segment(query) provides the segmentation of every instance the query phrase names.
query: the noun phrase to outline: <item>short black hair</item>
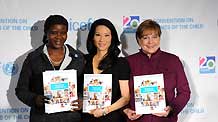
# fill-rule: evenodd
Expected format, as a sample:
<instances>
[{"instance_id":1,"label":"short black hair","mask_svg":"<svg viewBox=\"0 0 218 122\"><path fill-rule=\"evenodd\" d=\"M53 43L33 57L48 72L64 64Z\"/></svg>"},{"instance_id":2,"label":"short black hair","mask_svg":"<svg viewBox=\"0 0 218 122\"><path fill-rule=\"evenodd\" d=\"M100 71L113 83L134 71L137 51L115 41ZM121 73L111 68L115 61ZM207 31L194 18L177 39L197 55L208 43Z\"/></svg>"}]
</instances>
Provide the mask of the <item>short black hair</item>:
<instances>
[{"instance_id":1,"label":"short black hair","mask_svg":"<svg viewBox=\"0 0 218 122\"><path fill-rule=\"evenodd\" d=\"M50 28L52 26L56 24L62 24L66 26L68 31L68 22L63 16L59 15L51 15L45 20L44 27L44 33L48 33L47 32Z\"/></svg>"},{"instance_id":2,"label":"short black hair","mask_svg":"<svg viewBox=\"0 0 218 122\"><path fill-rule=\"evenodd\" d=\"M47 43L46 37L47 33L51 26L55 25L56 24L61 24L66 26L66 27L68 31L68 23L67 19L60 15L51 15L45 20L44 27L44 32L43 43Z\"/></svg>"}]
</instances>

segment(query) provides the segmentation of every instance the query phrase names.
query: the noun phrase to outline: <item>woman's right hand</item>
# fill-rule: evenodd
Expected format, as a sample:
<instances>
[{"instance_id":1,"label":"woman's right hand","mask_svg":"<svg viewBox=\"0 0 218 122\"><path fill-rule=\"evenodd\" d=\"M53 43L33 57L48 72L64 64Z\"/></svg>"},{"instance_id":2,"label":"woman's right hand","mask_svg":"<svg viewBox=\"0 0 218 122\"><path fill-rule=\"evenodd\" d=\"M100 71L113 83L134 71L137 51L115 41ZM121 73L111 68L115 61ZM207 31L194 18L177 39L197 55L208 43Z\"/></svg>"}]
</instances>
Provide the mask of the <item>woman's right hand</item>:
<instances>
[{"instance_id":1,"label":"woman's right hand","mask_svg":"<svg viewBox=\"0 0 218 122\"><path fill-rule=\"evenodd\" d=\"M42 95L37 95L35 98L35 103L38 108L40 108L44 106L44 103L48 103L49 98L46 97Z\"/></svg>"},{"instance_id":2,"label":"woman's right hand","mask_svg":"<svg viewBox=\"0 0 218 122\"><path fill-rule=\"evenodd\" d=\"M122 111L127 115L127 117L131 120L135 120L142 116L142 114L136 114L136 112L135 111L130 109L131 108L127 108Z\"/></svg>"},{"instance_id":3,"label":"woman's right hand","mask_svg":"<svg viewBox=\"0 0 218 122\"><path fill-rule=\"evenodd\" d=\"M77 100L72 101L71 105L72 107L71 111L80 110L82 109L83 103L81 99L77 99Z\"/></svg>"}]
</instances>

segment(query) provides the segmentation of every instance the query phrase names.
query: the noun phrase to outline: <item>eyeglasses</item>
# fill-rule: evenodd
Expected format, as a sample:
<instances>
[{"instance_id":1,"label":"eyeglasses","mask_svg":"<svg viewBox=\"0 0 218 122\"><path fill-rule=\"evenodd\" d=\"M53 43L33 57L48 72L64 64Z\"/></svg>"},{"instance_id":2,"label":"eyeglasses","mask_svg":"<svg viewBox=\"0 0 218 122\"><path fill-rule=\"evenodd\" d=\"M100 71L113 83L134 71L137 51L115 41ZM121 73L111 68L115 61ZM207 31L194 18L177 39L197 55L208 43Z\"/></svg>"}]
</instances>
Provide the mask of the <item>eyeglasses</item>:
<instances>
[{"instance_id":1,"label":"eyeglasses","mask_svg":"<svg viewBox=\"0 0 218 122\"><path fill-rule=\"evenodd\" d=\"M156 40L159 39L159 36L156 34L152 35L141 36L143 37L139 38L144 41L152 40Z\"/></svg>"}]
</instances>

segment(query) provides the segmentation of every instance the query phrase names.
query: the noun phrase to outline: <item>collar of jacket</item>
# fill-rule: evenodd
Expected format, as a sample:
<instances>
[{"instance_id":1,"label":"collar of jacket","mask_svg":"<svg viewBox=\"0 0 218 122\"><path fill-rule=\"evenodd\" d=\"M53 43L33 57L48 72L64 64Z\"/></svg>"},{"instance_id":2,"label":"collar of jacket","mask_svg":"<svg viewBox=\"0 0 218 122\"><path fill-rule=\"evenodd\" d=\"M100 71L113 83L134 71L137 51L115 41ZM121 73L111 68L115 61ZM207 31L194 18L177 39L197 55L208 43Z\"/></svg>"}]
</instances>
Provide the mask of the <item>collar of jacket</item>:
<instances>
[{"instance_id":1,"label":"collar of jacket","mask_svg":"<svg viewBox=\"0 0 218 122\"><path fill-rule=\"evenodd\" d=\"M64 45L66 50L65 53L65 57L61 65L60 70L62 70L66 68L70 63L72 61L77 59L78 57L79 59L80 54L72 47L70 45L66 44L67 45ZM37 54L43 55L42 56L44 60L49 60L50 62L49 57L49 55L48 54L46 45L45 44L41 46L37 49L36 53L37 51L38 52Z\"/></svg>"}]
</instances>

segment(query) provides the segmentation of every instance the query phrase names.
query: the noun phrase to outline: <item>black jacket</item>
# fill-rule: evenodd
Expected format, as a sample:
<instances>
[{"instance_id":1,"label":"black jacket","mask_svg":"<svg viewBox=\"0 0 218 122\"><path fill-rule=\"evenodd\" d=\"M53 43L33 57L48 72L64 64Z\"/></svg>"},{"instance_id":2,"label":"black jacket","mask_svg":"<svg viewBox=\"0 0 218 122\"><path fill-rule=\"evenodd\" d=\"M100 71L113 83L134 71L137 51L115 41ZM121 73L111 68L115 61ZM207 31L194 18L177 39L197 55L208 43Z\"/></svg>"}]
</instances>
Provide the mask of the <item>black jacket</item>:
<instances>
[{"instance_id":1,"label":"black jacket","mask_svg":"<svg viewBox=\"0 0 218 122\"><path fill-rule=\"evenodd\" d=\"M52 114L46 114L44 113L44 109L39 109L35 106L35 102L34 98L38 95L43 95L43 78L42 73L47 70L54 70L53 66L50 62L47 56L44 52L44 46L46 45L42 45L34 51L29 54L25 60L23 64L22 68L16 89L15 88L16 94L16 95L22 102L30 107L31 107L30 116L30 122L46 122L52 120L52 122L62 122L60 121L66 122L70 121L73 122L80 119L80 114L77 112L64 112ZM81 93L81 89L82 87L80 83L81 78L84 65L84 59L82 53L74 49L71 46L67 45L66 46L68 49L69 55L65 55L65 59L70 59L64 69L73 69L77 70L78 80L78 94Z\"/></svg>"}]
</instances>

